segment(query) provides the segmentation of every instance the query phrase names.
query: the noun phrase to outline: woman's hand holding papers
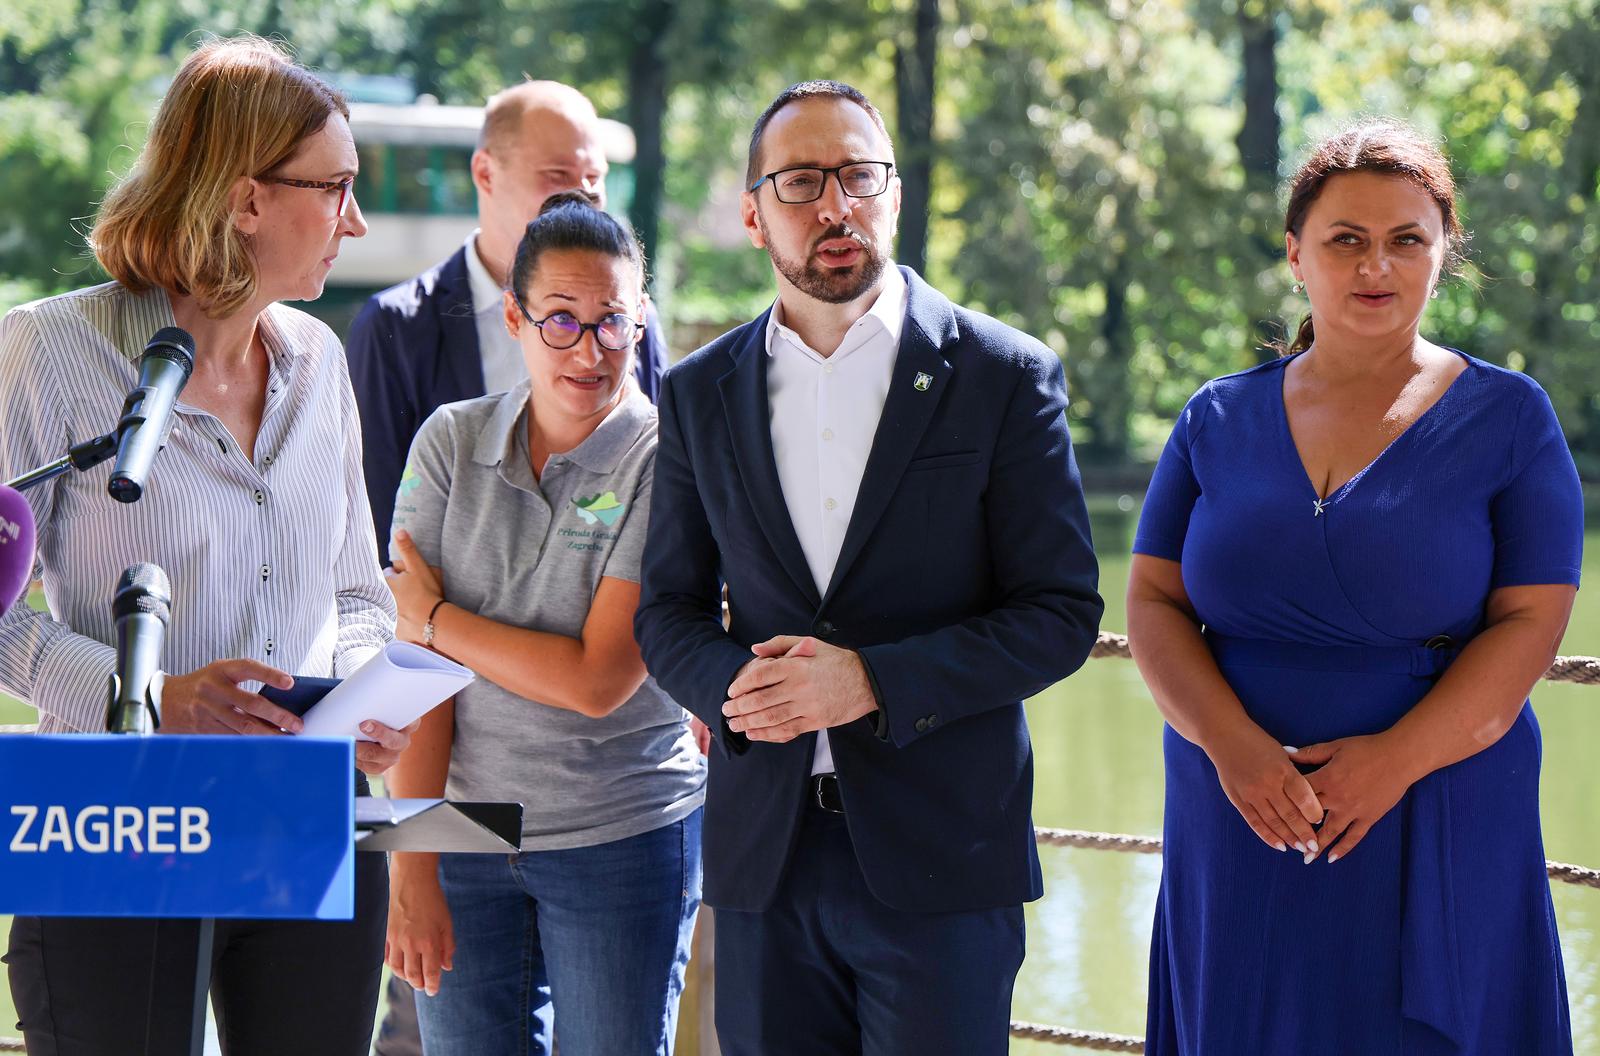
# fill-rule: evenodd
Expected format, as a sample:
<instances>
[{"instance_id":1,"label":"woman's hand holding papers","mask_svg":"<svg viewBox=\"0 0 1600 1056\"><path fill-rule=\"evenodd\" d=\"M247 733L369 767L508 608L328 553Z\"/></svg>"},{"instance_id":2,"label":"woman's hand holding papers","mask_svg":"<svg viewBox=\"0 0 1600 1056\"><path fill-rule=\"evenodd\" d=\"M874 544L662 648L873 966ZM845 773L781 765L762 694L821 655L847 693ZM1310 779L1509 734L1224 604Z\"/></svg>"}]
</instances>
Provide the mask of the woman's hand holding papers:
<instances>
[{"instance_id":1,"label":"woman's hand holding papers","mask_svg":"<svg viewBox=\"0 0 1600 1056\"><path fill-rule=\"evenodd\" d=\"M270 735L299 732L303 724L298 717L257 694L240 688L240 682L257 681L283 689L290 689L295 681L287 673L252 659L234 658L216 661L187 674L165 676L162 685L161 733L182 733Z\"/></svg>"},{"instance_id":2,"label":"woman's hand holding papers","mask_svg":"<svg viewBox=\"0 0 1600 1056\"><path fill-rule=\"evenodd\" d=\"M356 740L356 764L358 769L370 775L381 775L393 766L403 752L410 744L412 736L420 726L420 719L398 730L375 720L368 720L361 723L362 732L373 739L372 741Z\"/></svg>"}]
</instances>

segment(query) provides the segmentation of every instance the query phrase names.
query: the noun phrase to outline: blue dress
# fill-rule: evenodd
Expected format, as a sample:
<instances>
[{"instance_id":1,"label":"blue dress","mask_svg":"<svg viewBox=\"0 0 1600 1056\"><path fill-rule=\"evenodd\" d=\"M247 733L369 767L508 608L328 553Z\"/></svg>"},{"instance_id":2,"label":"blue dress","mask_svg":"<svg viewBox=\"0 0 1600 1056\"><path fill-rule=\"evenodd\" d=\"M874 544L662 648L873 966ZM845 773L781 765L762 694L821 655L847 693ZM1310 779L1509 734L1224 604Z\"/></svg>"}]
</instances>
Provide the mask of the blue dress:
<instances>
[{"instance_id":1,"label":"blue dress","mask_svg":"<svg viewBox=\"0 0 1600 1056\"><path fill-rule=\"evenodd\" d=\"M1223 674L1252 718L1282 744L1301 745L1385 730L1427 693L1456 650L1423 645L1441 634L1463 644L1482 628L1488 592L1503 586L1579 583L1583 504L1575 468L1548 398L1533 380L1465 355L1467 367L1436 403L1352 480L1320 502L1292 441L1283 401L1284 359L1207 383L1188 403L1158 464L1140 519L1134 552L1181 561L1183 581ZM1272 850L1257 838L1227 799L1207 755L1168 727L1165 731L1165 856L1151 952L1147 1053L1169 1056L1541 1056L1572 1053L1567 997L1540 832L1538 793L1541 734L1527 704L1495 745L1415 784L1351 854L1332 865Z\"/></svg>"}]
</instances>

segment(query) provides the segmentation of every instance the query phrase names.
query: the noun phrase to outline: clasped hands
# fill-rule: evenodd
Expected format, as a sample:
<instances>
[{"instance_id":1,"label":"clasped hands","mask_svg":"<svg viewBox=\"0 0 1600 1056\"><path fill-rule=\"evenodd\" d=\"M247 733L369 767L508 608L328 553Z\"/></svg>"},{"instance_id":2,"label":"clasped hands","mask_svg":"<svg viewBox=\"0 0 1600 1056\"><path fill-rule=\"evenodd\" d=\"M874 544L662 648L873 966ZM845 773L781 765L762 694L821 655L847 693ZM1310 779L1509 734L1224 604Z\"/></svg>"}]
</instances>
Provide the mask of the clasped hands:
<instances>
[{"instance_id":1,"label":"clasped hands","mask_svg":"<svg viewBox=\"0 0 1600 1056\"><path fill-rule=\"evenodd\" d=\"M1342 738L1301 748L1280 745L1262 729L1253 726L1208 749L1225 794L1259 838L1279 852L1293 847L1308 865L1324 852L1330 864L1350 853L1377 822L1389 812L1420 775L1396 743L1382 734ZM1302 776L1295 764L1318 767Z\"/></svg>"},{"instance_id":2,"label":"clasped hands","mask_svg":"<svg viewBox=\"0 0 1600 1056\"><path fill-rule=\"evenodd\" d=\"M721 709L731 730L744 733L750 740L784 743L804 734L842 725L878 710L862 659L856 652L828 644L810 636L781 635L751 646L754 658L745 664L728 688L728 699Z\"/></svg>"}]
</instances>

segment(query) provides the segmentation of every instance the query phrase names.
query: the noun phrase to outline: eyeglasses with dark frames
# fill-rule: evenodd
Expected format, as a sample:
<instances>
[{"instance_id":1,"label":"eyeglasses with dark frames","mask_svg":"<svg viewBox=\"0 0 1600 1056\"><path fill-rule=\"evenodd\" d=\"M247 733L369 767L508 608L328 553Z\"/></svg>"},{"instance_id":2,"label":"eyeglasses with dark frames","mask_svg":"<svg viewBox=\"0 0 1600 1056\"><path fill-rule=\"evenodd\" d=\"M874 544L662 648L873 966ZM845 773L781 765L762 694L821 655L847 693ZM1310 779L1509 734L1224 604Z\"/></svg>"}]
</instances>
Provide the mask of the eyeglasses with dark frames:
<instances>
[{"instance_id":1,"label":"eyeglasses with dark frames","mask_svg":"<svg viewBox=\"0 0 1600 1056\"><path fill-rule=\"evenodd\" d=\"M353 198L353 190L354 176L340 181L321 181L269 176L261 176L256 178L261 182L307 189L312 189L330 192L336 189L340 191L340 196L336 215L341 218L345 216L350 202Z\"/></svg>"},{"instance_id":2,"label":"eyeglasses with dark frames","mask_svg":"<svg viewBox=\"0 0 1600 1056\"><path fill-rule=\"evenodd\" d=\"M557 350L570 349L580 342L585 331L593 330L601 348L611 351L623 351L631 347L644 324L622 313L611 313L594 323L582 323L570 312L562 311L554 312L542 319L532 318L520 296L513 293L514 300L526 320L539 329L541 337L546 345Z\"/></svg>"},{"instance_id":3,"label":"eyeglasses with dark frames","mask_svg":"<svg viewBox=\"0 0 1600 1056\"><path fill-rule=\"evenodd\" d=\"M845 195L854 198L869 198L882 194L887 188L894 163L880 161L860 161L832 167L793 167L770 172L748 188L755 193L763 183L770 183L778 200L786 204L805 204L819 200L824 192L827 178L832 173Z\"/></svg>"}]
</instances>

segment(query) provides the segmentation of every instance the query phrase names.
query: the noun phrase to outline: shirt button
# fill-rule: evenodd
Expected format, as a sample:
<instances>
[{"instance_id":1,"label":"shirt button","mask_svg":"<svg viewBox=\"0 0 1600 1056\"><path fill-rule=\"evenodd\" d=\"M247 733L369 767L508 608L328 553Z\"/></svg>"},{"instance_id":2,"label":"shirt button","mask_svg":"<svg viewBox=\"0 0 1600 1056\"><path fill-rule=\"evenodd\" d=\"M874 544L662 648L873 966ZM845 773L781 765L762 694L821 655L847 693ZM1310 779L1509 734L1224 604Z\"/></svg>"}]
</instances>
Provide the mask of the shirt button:
<instances>
[{"instance_id":1,"label":"shirt button","mask_svg":"<svg viewBox=\"0 0 1600 1056\"><path fill-rule=\"evenodd\" d=\"M261 579L265 580L270 576L270 566L266 564L262 564L260 571Z\"/></svg>"},{"instance_id":2,"label":"shirt button","mask_svg":"<svg viewBox=\"0 0 1600 1056\"><path fill-rule=\"evenodd\" d=\"M265 456L263 461L264 465L269 466L273 463L275 457L269 454Z\"/></svg>"},{"instance_id":3,"label":"shirt button","mask_svg":"<svg viewBox=\"0 0 1600 1056\"><path fill-rule=\"evenodd\" d=\"M823 429L821 436L824 441L831 441L834 437L834 432L830 429Z\"/></svg>"},{"instance_id":4,"label":"shirt button","mask_svg":"<svg viewBox=\"0 0 1600 1056\"><path fill-rule=\"evenodd\" d=\"M824 503L825 508L830 511L835 510L838 504L833 498L827 498Z\"/></svg>"},{"instance_id":5,"label":"shirt button","mask_svg":"<svg viewBox=\"0 0 1600 1056\"><path fill-rule=\"evenodd\" d=\"M834 371L834 366L831 364L825 364L823 368L825 374L831 375Z\"/></svg>"},{"instance_id":6,"label":"shirt button","mask_svg":"<svg viewBox=\"0 0 1600 1056\"><path fill-rule=\"evenodd\" d=\"M264 492L258 489L254 491L254 499L258 506L264 504Z\"/></svg>"},{"instance_id":7,"label":"shirt button","mask_svg":"<svg viewBox=\"0 0 1600 1056\"><path fill-rule=\"evenodd\" d=\"M270 655L272 653L274 646L273 640L269 638L265 642L265 652Z\"/></svg>"}]
</instances>

